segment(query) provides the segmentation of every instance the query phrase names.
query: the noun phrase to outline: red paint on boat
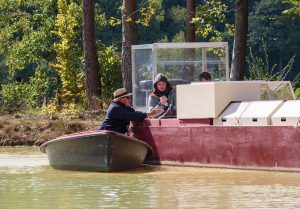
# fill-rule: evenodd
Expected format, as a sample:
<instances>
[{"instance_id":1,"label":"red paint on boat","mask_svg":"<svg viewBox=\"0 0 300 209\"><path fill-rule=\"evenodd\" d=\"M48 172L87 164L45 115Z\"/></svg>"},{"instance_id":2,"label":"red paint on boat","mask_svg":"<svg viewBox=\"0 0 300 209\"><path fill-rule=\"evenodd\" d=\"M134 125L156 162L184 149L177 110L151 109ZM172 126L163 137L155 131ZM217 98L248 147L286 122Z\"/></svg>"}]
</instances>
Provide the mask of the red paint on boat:
<instances>
[{"instance_id":1,"label":"red paint on boat","mask_svg":"<svg viewBox=\"0 0 300 209\"><path fill-rule=\"evenodd\" d=\"M180 120L178 119L150 119L143 122L134 123L132 127L133 136L151 145L154 150L154 155L146 159L146 163L157 164L188 165L198 166L244 168L282 170L300 170L300 126L217 126L211 125L211 119Z\"/></svg>"}]
</instances>

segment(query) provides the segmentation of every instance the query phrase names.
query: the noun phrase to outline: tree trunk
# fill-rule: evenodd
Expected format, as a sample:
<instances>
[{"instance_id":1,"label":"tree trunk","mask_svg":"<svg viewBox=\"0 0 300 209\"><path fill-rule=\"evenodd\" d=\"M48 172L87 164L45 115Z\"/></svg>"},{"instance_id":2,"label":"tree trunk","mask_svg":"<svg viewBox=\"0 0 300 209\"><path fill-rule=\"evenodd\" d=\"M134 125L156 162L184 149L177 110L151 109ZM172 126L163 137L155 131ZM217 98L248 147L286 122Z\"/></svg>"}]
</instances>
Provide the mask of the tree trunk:
<instances>
[{"instance_id":1,"label":"tree trunk","mask_svg":"<svg viewBox=\"0 0 300 209\"><path fill-rule=\"evenodd\" d=\"M122 21L122 62L121 67L122 73L123 85L127 90L131 92L132 90L132 69L131 56L132 58L131 50L131 46L137 43L137 30L135 20L136 22L136 0L123 0Z\"/></svg>"},{"instance_id":2,"label":"tree trunk","mask_svg":"<svg viewBox=\"0 0 300 209\"><path fill-rule=\"evenodd\" d=\"M86 78L87 96L88 108L95 109L103 107L100 102L101 91L101 87L100 74L99 72L100 68L98 60L96 45L95 19L94 8L95 10L95 0L83 0L83 42L84 48L85 68Z\"/></svg>"},{"instance_id":3,"label":"tree trunk","mask_svg":"<svg viewBox=\"0 0 300 209\"><path fill-rule=\"evenodd\" d=\"M195 18L196 6L196 1L194 0L187 0L187 11L186 26L186 30L185 41L188 42L195 42L195 24L192 23L192 18ZM190 82L193 80L194 70L194 63L190 62L192 63L187 62L189 63L186 65L185 66L185 71L186 71L184 79L188 82ZM186 49L186 60L188 61L194 61L195 57L195 50L193 49Z\"/></svg>"},{"instance_id":4,"label":"tree trunk","mask_svg":"<svg viewBox=\"0 0 300 209\"><path fill-rule=\"evenodd\" d=\"M186 32L185 41L188 42L195 42L195 24L191 23L193 17L194 18L195 18L196 6L196 1L194 0L187 0L187 15Z\"/></svg>"},{"instance_id":5,"label":"tree trunk","mask_svg":"<svg viewBox=\"0 0 300 209\"><path fill-rule=\"evenodd\" d=\"M236 12L235 17L235 31L234 42L232 60L231 70L230 77L231 80L242 80L244 79L246 64L246 56L247 42L248 20L248 0L235 0L235 8Z\"/></svg>"}]
</instances>

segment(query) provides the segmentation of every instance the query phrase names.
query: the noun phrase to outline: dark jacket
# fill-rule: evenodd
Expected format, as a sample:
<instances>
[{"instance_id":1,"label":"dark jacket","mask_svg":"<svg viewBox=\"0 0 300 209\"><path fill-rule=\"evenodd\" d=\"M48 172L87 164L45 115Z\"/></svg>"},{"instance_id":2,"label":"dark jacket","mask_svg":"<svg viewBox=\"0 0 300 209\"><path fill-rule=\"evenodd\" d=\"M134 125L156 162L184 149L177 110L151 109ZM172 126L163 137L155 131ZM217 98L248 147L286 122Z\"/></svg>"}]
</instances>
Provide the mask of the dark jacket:
<instances>
[{"instance_id":1,"label":"dark jacket","mask_svg":"<svg viewBox=\"0 0 300 209\"><path fill-rule=\"evenodd\" d=\"M158 106L158 107L161 106L161 108L166 109L168 105L172 105L173 108L176 108L175 101L176 103L176 93L175 88L172 88L166 77L161 73L160 73L155 77L154 84L153 82L154 91L150 94L148 102L148 107L149 111L154 108ZM163 81L166 82L166 90L162 92L157 89L157 84L159 81ZM166 96L168 99L168 104L165 106L160 105L160 97L163 97L161 96Z\"/></svg>"},{"instance_id":2,"label":"dark jacket","mask_svg":"<svg viewBox=\"0 0 300 209\"><path fill-rule=\"evenodd\" d=\"M109 107L105 118L101 125L99 126L97 130L109 130L121 133L123 133L123 134L128 132L128 128L130 121L136 121L145 119L147 116L147 114L139 111L135 111L132 107L126 107L123 103L119 102L112 102Z\"/></svg>"}]
</instances>

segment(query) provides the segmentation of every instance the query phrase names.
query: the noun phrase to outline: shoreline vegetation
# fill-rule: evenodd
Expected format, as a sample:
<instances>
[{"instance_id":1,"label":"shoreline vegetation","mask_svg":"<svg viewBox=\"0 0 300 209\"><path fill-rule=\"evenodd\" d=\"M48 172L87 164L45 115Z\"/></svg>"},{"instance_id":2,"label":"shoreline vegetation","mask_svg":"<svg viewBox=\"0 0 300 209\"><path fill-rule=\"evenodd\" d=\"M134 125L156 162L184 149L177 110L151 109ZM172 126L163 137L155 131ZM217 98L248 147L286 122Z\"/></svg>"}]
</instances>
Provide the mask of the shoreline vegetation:
<instances>
[{"instance_id":1,"label":"shoreline vegetation","mask_svg":"<svg viewBox=\"0 0 300 209\"><path fill-rule=\"evenodd\" d=\"M4 115L0 116L0 146L39 146L43 143L50 140L62 135L69 134L77 132L86 131L90 131L94 130L99 126L105 115L105 111L100 110L96 111L84 112L76 115L62 115L58 112L53 118L43 114L30 114L18 113L11 115Z\"/></svg>"}]
</instances>

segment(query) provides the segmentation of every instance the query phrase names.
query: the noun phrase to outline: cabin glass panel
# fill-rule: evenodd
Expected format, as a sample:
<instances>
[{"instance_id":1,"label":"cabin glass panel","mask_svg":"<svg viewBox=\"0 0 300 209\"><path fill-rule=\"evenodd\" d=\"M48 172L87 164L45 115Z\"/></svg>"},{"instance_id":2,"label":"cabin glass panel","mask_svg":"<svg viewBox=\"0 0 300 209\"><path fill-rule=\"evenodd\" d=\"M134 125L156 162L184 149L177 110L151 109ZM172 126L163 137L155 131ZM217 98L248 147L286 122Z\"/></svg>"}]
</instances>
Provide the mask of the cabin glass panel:
<instances>
[{"instance_id":1,"label":"cabin glass panel","mask_svg":"<svg viewBox=\"0 0 300 209\"><path fill-rule=\"evenodd\" d=\"M173 48L157 48L157 73L162 73L166 75L168 79L181 79L188 83L194 81L198 81L200 73L205 71L210 73L214 81L226 80L226 68L224 60L225 58L224 54L224 50L211 48Z\"/></svg>"},{"instance_id":2,"label":"cabin glass panel","mask_svg":"<svg viewBox=\"0 0 300 209\"><path fill-rule=\"evenodd\" d=\"M210 72L213 81L222 81L229 80L228 51L228 44L223 42L217 43L207 43L158 43L143 45L136 45L132 46L132 63L133 93L133 106L138 110L146 111L147 109L148 98L153 88L153 80L158 73L163 73L168 79L173 86L184 84L189 84L192 82L198 82L199 76L201 72Z\"/></svg>"},{"instance_id":3,"label":"cabin glass panel","mask_svg":"<svg viewBox=\"0 0 300 209\"><path fill-rule=\"evenodd\" d=\"M295 95L290 81L265 81L265 83L261 85L261 100L293 100L295 99Z\"/></svg>"},{"instance_id":4,"label":"cabin glass panel","mask_svg":"<svg viewBox=\"0 0 300 209\"><path fill-rule=\"evenodd\" d=\"M133 69L132 74L133 90L132 88L133 94L133 103L135 107L139 110L145 110L146 105L148 100L149 93L150 93L149 89L152 89L152 84L148 81L152 81L153 75L153 67L152 56L153 58L152 50L151 48L142 46L142 47L136 49L132 51L132 61L133 65L132 67Z\"/></svg>"}]
</instances>

